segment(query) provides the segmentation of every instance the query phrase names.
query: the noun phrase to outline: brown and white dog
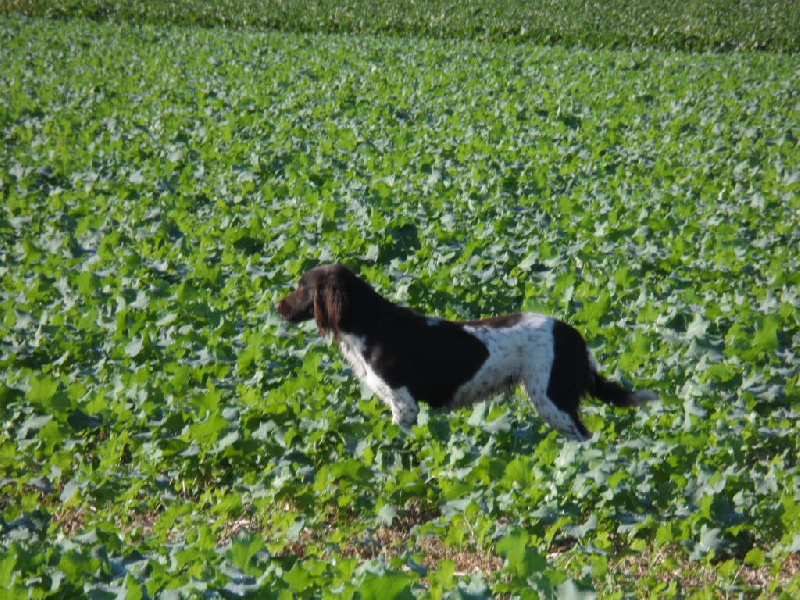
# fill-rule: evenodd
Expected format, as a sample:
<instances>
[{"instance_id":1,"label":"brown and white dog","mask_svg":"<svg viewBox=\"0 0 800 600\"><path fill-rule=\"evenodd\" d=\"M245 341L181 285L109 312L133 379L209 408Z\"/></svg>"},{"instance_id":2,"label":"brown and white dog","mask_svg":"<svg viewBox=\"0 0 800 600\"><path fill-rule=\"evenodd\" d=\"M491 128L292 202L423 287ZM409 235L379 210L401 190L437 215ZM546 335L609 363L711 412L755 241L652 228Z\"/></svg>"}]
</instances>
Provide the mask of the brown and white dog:
<instances>
[{"instance_id":1,"label":"brown and white dog","mask_svg":"<svg viewBox=\"0 0 800 600\"><path fill-rule=\"evenodd\" d=\"M379 397L391 407L394 422L407 429L416 422L419 402L425 402L434 408L451 409L470 405L521 384L542 419L570 439L584 441L592 437L579 415L580 400L588 395L620 407L637 406L657 399L657 395L647 391L631 391L600 375L583 338L574 328L549 316L535 313L521 313L474 321L451 321L422 315L388 301L343 265L334 264L313 268L301 278L298 288L278 303L277 312L286 322L295 323L315 319L321 334L331 332L358 377Z\"/></svg>"}]
</instances>

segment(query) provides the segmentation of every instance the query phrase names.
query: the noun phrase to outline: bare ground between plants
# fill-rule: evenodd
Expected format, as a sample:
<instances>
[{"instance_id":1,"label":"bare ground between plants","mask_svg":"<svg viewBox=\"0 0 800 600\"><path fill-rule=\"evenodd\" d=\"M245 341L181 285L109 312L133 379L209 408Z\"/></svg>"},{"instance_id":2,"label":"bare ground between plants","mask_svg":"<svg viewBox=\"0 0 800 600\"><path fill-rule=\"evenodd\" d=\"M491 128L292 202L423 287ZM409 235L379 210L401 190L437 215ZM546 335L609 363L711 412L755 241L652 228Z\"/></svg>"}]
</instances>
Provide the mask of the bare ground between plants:
<instances>
[{"instance_id":1,"label":"bare ground between plants","mask_svg":"<svg viewBox=\"0 0 800 600\"><path fill-rule=\"evenodd\" d=\"M416 536L412 528L429 522L438 516L438 511L412 504L391 526L378 526L368 540L353 534L339 550L339 555L364 561L382 557L388 559L412 555L421 556L419 563L425 570L435 570L440 561L449 560L455 563L457 576L478 572L491 576L498 573L506 561L491 548L460 549L449 546L438 536ZM684 561L679 549L650 546L645 552L622 554L609 560L608 568L616 573L619 579L633 581L646 576L654 576L663 583L676 583L683 591L698 590L719 583L719 575L713 565ZM785 558L777 574L773 574L774 565L756 567L742 563L735 575L733 583L751 590L749 597L767 597L767 587L774 583L784 585L800 574L800 554L794 553ZM74 536L90 525L96 512L93 506L52 513L52 519L65 535ZM310 555L320 556L319 547L324 546L325 532L305 528L297 541L286 545L280 556L292 556L300 560ZM264 533L265 527L258 515L249 515L226 523L220 530L218 545L223 546L236 536L245 532ZM129 531L136 528L144 537L151 534L161 515L157 510L136 513L123 529ZM569 545L553 547L547 555L548 560L563 566L569 571ZM668 557L676 562L678 567L661 567ZM322 557L332 557L334 553L327 549L322 551Z\"/></svg>"}]
</instances>

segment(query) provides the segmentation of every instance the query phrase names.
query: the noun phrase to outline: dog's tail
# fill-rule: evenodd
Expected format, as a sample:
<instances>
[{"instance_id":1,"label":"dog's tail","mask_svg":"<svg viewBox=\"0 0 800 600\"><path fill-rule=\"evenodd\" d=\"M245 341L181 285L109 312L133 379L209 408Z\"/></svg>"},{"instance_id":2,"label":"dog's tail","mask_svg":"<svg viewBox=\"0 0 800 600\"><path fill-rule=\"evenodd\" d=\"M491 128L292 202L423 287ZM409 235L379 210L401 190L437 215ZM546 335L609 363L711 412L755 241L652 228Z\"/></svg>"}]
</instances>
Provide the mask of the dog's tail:
<instances>
[{"instance_id":1,"label":"dog's tail","mask_svg":"<svg viewBox=\"0 0 800 600\"><path fill-rule=\"evenodd\" d=\"M596 362L580 333L572 327L560 321L553 322L554 357L547 389L547 397L557 410L543 410L537 406L542 418L570 439L584 441L591 438L591 433L580 418L579 410L581 399L586 396L591 396L611 405L622 407L634 407L658 399L657 395L648 391L632 391L615 381L609 379L600 374ZM535 381L530 384L530 389L535 389Z\"/></svg>"},{"instance_id":2,"label":"dog's tail","mask_svg":"<svg viewBox=\"0 0 800 600\"><path fill-rule=\"evenodd\" d=\"M630 390L624 387L618 382L609 379L605 377L598 372L593 360L591 361L592 371L592 385L588 392L591 396L595 397L604 402L619 407L634 407L658 400L658 395L653 392L645 390Z\"/></svg>"}]
</instances>

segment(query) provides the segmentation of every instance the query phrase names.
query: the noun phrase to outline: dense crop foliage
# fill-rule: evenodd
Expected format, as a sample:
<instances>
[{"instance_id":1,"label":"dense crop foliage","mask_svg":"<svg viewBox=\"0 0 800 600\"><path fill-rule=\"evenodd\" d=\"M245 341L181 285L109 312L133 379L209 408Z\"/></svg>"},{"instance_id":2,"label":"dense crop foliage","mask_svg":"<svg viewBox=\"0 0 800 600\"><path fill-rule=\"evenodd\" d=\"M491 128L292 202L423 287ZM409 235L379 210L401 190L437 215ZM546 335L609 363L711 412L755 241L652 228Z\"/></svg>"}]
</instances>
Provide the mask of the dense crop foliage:
<instances>
[{"instance_id":1,"label":"dense crop foliage","mask_svg":"<svg viewBox=\"0 0 800 600\"><path fill-rule=\"evenodd\" d=\"M9 19L0 23L0 416L0 586L21 597L93 594L236 596L435 597L633 595L800 595L800 476L798 469L800 206L800 73L796 59L770 54L721 56L573 50L384 38L265 34ZM443 316L475 317L522 309L546 311L571 321L587 335L601 364L662 393L663 402L634 413L587 407L586 420L599 437L585 446L565 441L540 423L520 395L447 416L427 414L407 436L389 422L387 410L347 375L340 355L308 327L286 330L272 308L305 268L334 259L346 261L394 300Z\"/></svg>"},{"instance_id":2,"label":"dense crop foliage","mask_svg":"<svg viewBox=\"0 0 800 600\"><path fill-rule=\"evenodd\" d=\"M19 12L28 16L71 17L196 26L269 29L310 32L417 35L490 41L510 40L543 44L576 45L597 48L643 47L690 50L769 49L775 51L800 52L800 2L793 0L607 0L596 2L581 0L470 0L459 2L448 0L232 0L81 0L65 2L61 0L0 0L0 12Z\"/></svg>"}]
</instances>

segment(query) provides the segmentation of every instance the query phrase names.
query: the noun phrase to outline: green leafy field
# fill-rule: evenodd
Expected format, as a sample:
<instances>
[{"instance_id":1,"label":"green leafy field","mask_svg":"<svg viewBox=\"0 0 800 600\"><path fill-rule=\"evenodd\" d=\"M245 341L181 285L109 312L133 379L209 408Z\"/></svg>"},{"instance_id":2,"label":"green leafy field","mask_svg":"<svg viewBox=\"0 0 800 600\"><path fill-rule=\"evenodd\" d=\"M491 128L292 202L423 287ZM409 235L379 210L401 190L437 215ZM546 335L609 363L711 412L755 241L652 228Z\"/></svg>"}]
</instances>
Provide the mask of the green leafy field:
<instances>
[{"instance_id":1,"label":"green leafy field","mask_svg":"<svg viewBox=\"0 0 800 600\"><path fill-rule=\"evenodd\" d=\"M0 20L0 414L0 589L12 597L411 597L797 597L800 593L800 473L798 467L800 207L800 69L796 56L771 54L692 55L646 51L617 52L400 38L264 33L8 18ZM273 305L308 267L332 260L345 261L393 299L428 313L464 318L535 309L567 319L585 333L605 370L659 392L664 400L633 413L590 404L584 414L597 439L582 445L566 441L541 424L521 394L447 416L424 413L410 436L391 424L387 408L359 388L337 351L307 326L288 330L275 315Z\"/></svg>"},{"instance_id":2,"label":"green leafy field","mask_svg":"<svg viewBox=\"0 0 800 600\"><path fill-rule=\"evenodd\" d=\"M133 21L140 23L244 29L275 29L284 31L424 36L491 41L508 41L604 48L646 47L694 51L742 49L800 53L800 0L605 0L594 2L581 0L399 0L213 0L0 0L0 13L21 13L28 16L81 17L98 20Z\"/></svg>"}]
</instances>

